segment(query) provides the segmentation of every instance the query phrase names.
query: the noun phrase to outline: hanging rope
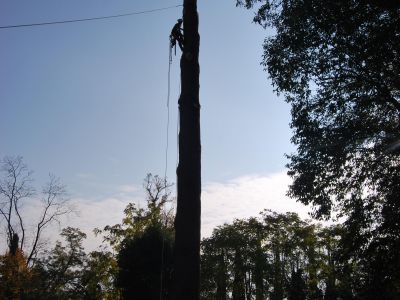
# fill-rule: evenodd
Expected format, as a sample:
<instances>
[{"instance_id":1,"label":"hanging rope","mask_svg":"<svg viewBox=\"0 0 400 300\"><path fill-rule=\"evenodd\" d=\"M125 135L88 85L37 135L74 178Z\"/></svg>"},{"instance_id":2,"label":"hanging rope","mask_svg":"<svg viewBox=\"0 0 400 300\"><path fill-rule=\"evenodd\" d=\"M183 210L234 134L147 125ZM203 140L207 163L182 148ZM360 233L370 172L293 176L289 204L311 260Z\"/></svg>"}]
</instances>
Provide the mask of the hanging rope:
<instances>
[{"instance_id":1,"label":"hanging rope","mask_svg":"<svg viewBox=\"0 0 400 300\"><path fill-rule=\"evenodd\" d=\"M168 46L169 50L168 69L168 73L167 104L167 114L166 137L166 142L165 159L164 182L165 187L164 188L164 197L167 197L167 182L168 160L169 138L170 109L169 105L170 101L170 78L172 59L172 50L171 43L169 40ZM162 236L161 263L160 276L160 296L159 294L160 300L164 299L163 298L163 279L164 259L165 237L164 233ZM167 215L166 217L165 224L165 229L167 226Z\"/></svg>"},{"instance_id":2,"label":"hanging rope","mask_svg":"<svg viewBox=\"0 0 400 300\"><path fill-rule=\"evenodd\" d=\"M169 105L170 99L170 75L172 60L172 50L170 42L168 45L169 49L169 54L168 73L168 80L167 99L167 117L166 136L166 142L165 161L165 170L164 175L165 183L166 185L166 180L168 168L168 159L169 139L169 133L170 113Z\"/></svg>"}]
</instances>

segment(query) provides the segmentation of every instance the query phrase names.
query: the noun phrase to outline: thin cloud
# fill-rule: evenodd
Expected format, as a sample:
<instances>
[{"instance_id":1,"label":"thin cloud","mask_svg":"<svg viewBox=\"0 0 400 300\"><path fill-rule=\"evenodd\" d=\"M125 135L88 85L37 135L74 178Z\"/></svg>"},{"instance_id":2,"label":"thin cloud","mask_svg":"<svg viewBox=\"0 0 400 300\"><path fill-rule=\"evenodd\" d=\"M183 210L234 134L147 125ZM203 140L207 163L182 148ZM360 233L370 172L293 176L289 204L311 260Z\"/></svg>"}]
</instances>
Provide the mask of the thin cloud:
<instances>
[{"instance_id":1,"label":"thin cloud","mask_svg":"<svg viewBox=\"0 0 400 300\"><path fill-rule=\"evenodd\" d=\"M113 225L121 222L123 216L123 212L128 203L136 201L134 199L112 197L99 200L73 199L72 201L78 212L78 216L69 217L68 226L77 227L88 235L84 245L87 250L94 250L103 243L100 237L95 237L93 230L96 228L102 229L107 225Z\"/></svg>"},{"instance_id":2,"label":"thin cloud","mask_svg":"<svg viewBox=\"0 0 400 300\"><path fill-rule=\"evenodd\" d=\"M244 176L224 182L212 182L203 184L202 199L202 236L206 237L211 235L213 229L217 226L231 222L236 218L246 218L259 215L259 212L265 209L269 209L279 212L296 212L303 218L308 218L309 209L303 205L285 196L291 180L284 172L264 176L258 175ZM59 239L60 228L68 226L77 227L87 234L87 238L84 244L86 250L91 251L100 246L102 242L101 238L94 236L93 229L120 223L123 217L123 212L128 203L134 202L140 207L145 207L144 195L138 185L123 185L116 188L114 196L101 199L74 198L70 200L79 214L70 216L61 222L61 227L54 226L46 231L46 237L52 241ZM25 211L28 215L37 217L38 212L38 206L32 205L26 208L32 212Z\"/></svg>"},{"instance_id":3,"label":"thin cloud","mask_svg":"<svg viewBox=\"0 0 400 300\"><path fill-rule=\"evenodd\" d=\"M125 194L141 192L141 190L137 185L133 184L126 184L128 185L123 185L119 186L118 190L122 193L127 193Z\"/></svg>"},{"instance_id":4,"label":"thin cloud","mask_svg":"<svg viewBox=\"0 0 400 300\"><path fill-rule=\"evenodd\" d=\"M296 212L303 218L308 218L309 209L305 206L286 196L286 193L291 180L284 171L280 173L273 174L266 176L256 175L237 178L224 183L210 183L205 185L202 194L202 236L206 237L211 235L212 231L216 226L231 222L236 218L246 218L259 215L259 212L265 209L270 209L279 212Z\"/></svg>"}]
</instances>

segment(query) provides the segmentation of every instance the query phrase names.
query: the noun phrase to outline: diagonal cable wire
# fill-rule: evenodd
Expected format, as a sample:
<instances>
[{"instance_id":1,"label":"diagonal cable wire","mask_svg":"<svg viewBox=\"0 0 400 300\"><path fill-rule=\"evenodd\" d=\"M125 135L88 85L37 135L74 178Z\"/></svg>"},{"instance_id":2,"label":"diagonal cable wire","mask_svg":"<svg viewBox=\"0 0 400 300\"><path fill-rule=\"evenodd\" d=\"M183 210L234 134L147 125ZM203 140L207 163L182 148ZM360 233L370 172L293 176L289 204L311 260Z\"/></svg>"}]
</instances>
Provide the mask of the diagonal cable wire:
<instances>
[{"instance_id":1,"label":"diagonal cable wire","mask_svg":"<svg viewBox=\"0 0 400 300\"><path fill-rule=\"evenodd\" d=\"M107 19L124 17L136 15L152 13L160 11L167 10L183 6L184 5L174 5L176 6L171 6L142 11L133 12L121 14L104 16L86 18L56 21L33 23L24 24L10 25L0 26L0 29L7 29L16 28L27 27L40 26L49 25L62 24L80 22L99 20Z\"/></svg>"}]
</instances>

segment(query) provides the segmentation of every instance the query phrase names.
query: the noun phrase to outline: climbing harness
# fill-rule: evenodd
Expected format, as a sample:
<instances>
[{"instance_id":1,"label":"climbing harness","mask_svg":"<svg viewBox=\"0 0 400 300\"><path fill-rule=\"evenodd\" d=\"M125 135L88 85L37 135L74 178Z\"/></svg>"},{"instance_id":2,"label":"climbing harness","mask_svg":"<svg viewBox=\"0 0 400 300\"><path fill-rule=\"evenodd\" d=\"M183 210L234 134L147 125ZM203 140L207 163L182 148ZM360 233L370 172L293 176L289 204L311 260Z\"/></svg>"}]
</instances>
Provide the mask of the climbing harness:
<instances>
[{"instance_id":1,"label":"climbing harness","mask_svg":"<svg viewBox=\"0 0 400 300\"><path fill-rule=\"evenodd\" d=\"M175 54L176 56L176 45L177 43L183 53L184 45L184 41L182 32L182 28L181 28L183 20L182 19L178 19L176 24L173 27L171 31L170 38L170 47L171 49L174 48Z\"/></svg>"}]
</instances>

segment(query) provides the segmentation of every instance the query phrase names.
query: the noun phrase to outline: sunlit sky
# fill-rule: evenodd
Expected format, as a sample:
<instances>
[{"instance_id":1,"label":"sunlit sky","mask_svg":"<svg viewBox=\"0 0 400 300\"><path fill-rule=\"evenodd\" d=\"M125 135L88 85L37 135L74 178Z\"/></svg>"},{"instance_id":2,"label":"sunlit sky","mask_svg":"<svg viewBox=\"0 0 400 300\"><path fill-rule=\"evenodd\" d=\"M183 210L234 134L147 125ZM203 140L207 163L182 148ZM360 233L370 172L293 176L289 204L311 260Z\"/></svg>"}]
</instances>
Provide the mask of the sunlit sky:
<instances>
[{"instance_id":1,"label":"sunlit sky","mask_svg":"<svg viewBox=\"0 0 400 300\"><path fill-rule=\"evenodd\" d=\"M0 30L0 105L0 155L21 155L33 171L36 185L44 183L49 172L56 174L66 186L70 197L80 208L81 215L68 221L87 229L119 221L126 203L143 199L141 187L143 178L149 173L164 175L165 158L167 107L168 37L172 26L181 15L182 7L164 11L115 19L78 23ZM273 87L261 65L262 43L268 32L252 23L253 12L237 8L233 0L201 0L199 5L201 45L200 52L200 85L202 149L203 211L203 235L209 234L214 226L237 217L253 215L265 208L303 211L302 206L284 197L289 179L285 176L286 153L292 153L289 106L273 93ZM64 0L60 1L46 0L26 1L4 0L0 2L0 26L120 14L182 4L171 0L146 1ZM177 102L179 93L179 49L171 67L171 92L168 164L168 180L175 183Z\"/></svg>"}]
</instances>

